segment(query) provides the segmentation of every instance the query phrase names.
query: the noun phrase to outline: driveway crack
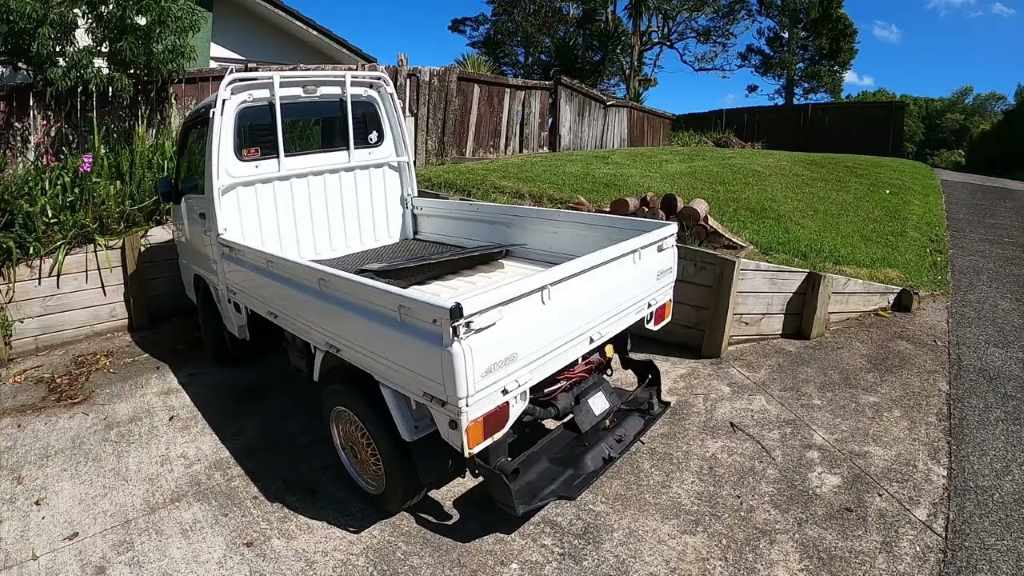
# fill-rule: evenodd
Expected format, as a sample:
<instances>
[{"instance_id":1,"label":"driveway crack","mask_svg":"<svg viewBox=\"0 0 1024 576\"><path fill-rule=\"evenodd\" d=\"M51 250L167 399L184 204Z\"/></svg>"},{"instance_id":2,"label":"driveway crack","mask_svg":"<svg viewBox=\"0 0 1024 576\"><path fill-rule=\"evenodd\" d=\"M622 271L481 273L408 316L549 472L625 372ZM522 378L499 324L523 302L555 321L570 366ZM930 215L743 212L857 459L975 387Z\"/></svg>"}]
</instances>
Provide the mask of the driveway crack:
<instances>
[{"instance_id":1,"label":"driveway crack","mask_svg":"<svg viewBox=\"0 0 1024 576\"><path fill-rule=\"evenodd\" d=\"M848 462L891 498L908 514L935 536L941 540L945 540L943 535L918 515L889 488L880 481L840 447L815 428L808 420L776 396L764 386L758 382L730 361L727 361L730 367L745 379L752 384L794 416L805 426L830 447L837 452Z\"/></svg>"},{"instance_id":2,"label":"driveway crack","mask_svg":"<svg viewBox=\"0 0 1024 576\"><path fill-rule=\"evenodd\" d=\"M44 557L81 543L136 521L156 514L199 494L208 492L236 479L235 475L229 475L228 477L195 491L184 493L158 506L87 535L75 538L74 540L38 554L33 550L32 556L12 564L3 566L0 572L7 572L21 565L37 561Z\"/></svg>"}]
</instances>

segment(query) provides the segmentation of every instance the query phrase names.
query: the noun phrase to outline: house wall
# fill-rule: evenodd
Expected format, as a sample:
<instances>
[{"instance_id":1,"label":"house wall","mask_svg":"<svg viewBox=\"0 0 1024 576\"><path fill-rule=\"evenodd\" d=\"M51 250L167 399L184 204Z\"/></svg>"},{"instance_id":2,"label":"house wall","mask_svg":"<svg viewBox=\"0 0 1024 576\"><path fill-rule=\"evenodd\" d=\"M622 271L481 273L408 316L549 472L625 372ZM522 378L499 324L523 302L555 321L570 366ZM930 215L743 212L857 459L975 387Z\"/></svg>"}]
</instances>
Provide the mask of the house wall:
<instances>
[{"instance_id":1,"label":"house wall","mask_svg":"<svg viewBox=\"0 0 1024 576\"><path fill-rule=\"evenodd\" d=\"M352 55L339 51L328 51L318 46L320 40L293 22L279 17L261 2L238 0L214 0L213 5L213 28L210 49L210 66L229 64L242 60L259 63L282 64L357 64L363 62Z\"/></svg>"}]
</instances>

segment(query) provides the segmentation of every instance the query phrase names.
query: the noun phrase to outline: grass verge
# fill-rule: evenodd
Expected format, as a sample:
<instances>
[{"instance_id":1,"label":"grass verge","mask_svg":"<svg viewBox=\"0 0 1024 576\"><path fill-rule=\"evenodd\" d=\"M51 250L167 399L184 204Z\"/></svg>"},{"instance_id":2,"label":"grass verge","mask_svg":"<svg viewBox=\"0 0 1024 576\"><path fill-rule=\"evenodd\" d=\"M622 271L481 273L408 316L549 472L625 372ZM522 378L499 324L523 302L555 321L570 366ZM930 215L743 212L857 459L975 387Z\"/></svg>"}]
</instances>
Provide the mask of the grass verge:
<instances>
[{"instance_id":1,"label":"grass verge","mask_svg":"<svg viewBox=\"0 0 1024 576\"><path fill-rule=\"evenodd\" d=\"M600 206L620 196L675 193L687 200L701 196L711 204L713 217L757 246L760 258L775 263L809 268L929 291L946 290L948 274L946 232L942 195L937 176L924 164L898 159L846 155L810 154L760 150L735 150L696 148L657 148L554 154L426 168L419 172L420 187L487 201L561 207L579 195Z\"/></svg>"}]
</instances>

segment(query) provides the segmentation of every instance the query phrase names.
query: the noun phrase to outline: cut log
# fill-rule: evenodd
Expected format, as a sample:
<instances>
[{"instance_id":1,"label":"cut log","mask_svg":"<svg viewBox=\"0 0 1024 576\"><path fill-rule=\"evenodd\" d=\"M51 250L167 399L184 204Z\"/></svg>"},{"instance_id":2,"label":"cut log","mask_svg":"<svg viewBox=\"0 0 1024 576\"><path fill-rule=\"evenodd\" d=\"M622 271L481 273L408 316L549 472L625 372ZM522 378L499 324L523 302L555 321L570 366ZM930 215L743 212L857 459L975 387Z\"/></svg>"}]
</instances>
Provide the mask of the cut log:
<instances>
[{"instance_id":1,"label":"cut log","mask_svg":"<svg viewBox=\"0 0 1024 576\"><path fill-rule=\"evenodd\" d=\"M674 218L678 212L681 204L682 204L681 198L674 194L670 193L662 197L660 203L660 209L668 218Z\"/></svg>"},{"instance_id":2,"label":"cut log","mask_svg":"<svg viewBox=\"0 0 1024 576\"><path fill-rule=\"evenodd\" d=\"M690 226L694 226L700 223L706 222L710 211L710 207L706 201L697 197L685 206L681 207L677 216L678 220Z\"/></svg>"},{"instance_id":3,"label":"cut log","mask_svg":"<svg viewBox=\"0 0 1024 576\"><path fill-rule=\"evenodd\" d=\"M636 212L632 214L633 216L646 219L649 218L649 213L648 209L644 207L640 207Z\"/></svg>"},{"instance_id":4,"label":"cut log","mask_svg":"<svg viewBox=\"0 0 1024 576\"><path fill-rule=\"evenodd\" d=\"M708 237L711 231L710 227L706 223L701 222L694 226L691 230L691 235L694 240L701 243L705 241Z\"/></svg>"},{"instance_id":5,"label":"cut log","mask_svg":"<svg viewBox=\"0 0 1024 576\"><path fill-rule=\"evenodd\" d=\"M656 195L652 193L647 193L639 199L641 207L646 208L649 210L659 206L658 199Z\"/></svg>"},{"instance_id":6,"label":"cut log","mask_svg":"<svg viewBox=\"0 0 1024 576\"><path fill-rule=\"evenodd\" d=\"M656 208L647 209L646 218L650 219L662 221L666 220L666 216L661 210Z\"/></svg>"},{"instance_id":7,"label":"cut log","mask_svg":"<svg viewBox=\"0 0 1024 576\"><path fill-rule=\"evenodd\" d=\"M641 208L639 199L632 197L625 197L614 200L610 205L609 210L610 214L621 215L633 215Z\"/></svg>"},{"instance_id":8,"label":"cut log","mask_svg":"<svg viewBox=\"0 0 1024 576\"><path fill-rule=\"evenodd\" d=\"M573 203L569 204L568 207L569 209L582 212L594 212L595 210L593 206L586 199L581 196L577 196Z\"/></svg>"}]
</instances>

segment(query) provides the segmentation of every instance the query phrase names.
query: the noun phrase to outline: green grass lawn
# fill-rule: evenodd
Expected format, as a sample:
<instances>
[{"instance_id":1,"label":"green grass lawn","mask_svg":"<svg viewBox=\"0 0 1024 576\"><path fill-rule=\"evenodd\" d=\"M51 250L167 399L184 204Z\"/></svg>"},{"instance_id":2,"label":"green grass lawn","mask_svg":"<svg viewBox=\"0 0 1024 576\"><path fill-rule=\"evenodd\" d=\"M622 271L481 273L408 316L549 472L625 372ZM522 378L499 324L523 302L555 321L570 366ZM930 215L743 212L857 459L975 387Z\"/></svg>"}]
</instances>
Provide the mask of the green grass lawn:
<instances>
[{"instance_id":1,"label":"green grass lawn","mask_svg":"<svg viewBox=\"0 0 1024 576\"><path fill-rule=\"evenodd\" d=\"M579 195L602 207L618 196L675 193L687 201L700 196L708 201L717 220L752 243L758 251L756 257L779 264L797 266L937 292L947 287L947 254L945 217L939 181L926 165L905 160L859 156L694 148L661 148L553 154L428 168L419 171L419 184L424 188L488 201L562 207Z\"/></svg>"}]
</instances>

